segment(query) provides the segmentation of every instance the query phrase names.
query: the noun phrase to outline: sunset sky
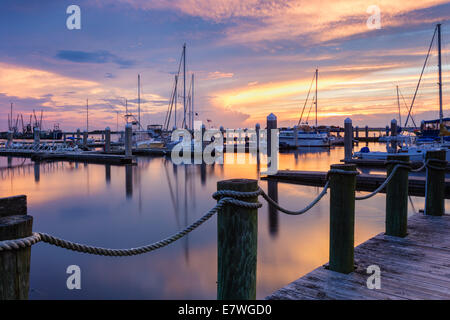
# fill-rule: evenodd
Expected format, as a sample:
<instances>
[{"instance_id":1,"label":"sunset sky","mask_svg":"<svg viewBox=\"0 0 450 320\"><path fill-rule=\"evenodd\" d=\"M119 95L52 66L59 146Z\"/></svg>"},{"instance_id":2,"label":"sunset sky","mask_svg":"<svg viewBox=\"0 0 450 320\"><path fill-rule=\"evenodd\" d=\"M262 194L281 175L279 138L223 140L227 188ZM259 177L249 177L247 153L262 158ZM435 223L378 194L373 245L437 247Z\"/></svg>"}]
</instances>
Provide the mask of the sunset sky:
<instances>
[{"instance_id":1,"label":"sunset sky","mask_svg":"<svg viewBox=\"0 0 450 320\"><path fill-rule=\"evenodd\" d=\"M450 92L449 44L450 34L450 3L432 0L410 1L373 1L345 0L339 1L265 0L52 0L1 0L0 8L0 131L6 130L10 103L14 103L15 114L21 112L27 120L31 111L44 110L44 128L49 129L57 122L64 130L85 129L85 105L88 98L90 106L90 129L116 128L116 111L120 112L120 127L124 126L125 98L129 101L130 111L137 113L137 75L141 73L143 125L163 122L184 41L186 42L188 71L195 73L195 105L199 120L211 119L214 126L249 127L258 122L264 125L266 116L272 112L276 114L281 125L293 125L298 121L315 68L319 68L319 125L342 125L344 118L351 117L356 125L385 126L394 117L398 119L396 84L401 88L406 104L410 104L436 23L442 23L444 116L450 116L447 106ZM438 117L437 52L435 45L413 110L415 122ZM66 25L66 9L71 3L81 7L81 30L67 30ZM369 29L365 23L370 15L366 9L375 4L381 9L381 30ZM406 106L401 98L402 122L406 117Z\"/></svg>"}]
</instances>

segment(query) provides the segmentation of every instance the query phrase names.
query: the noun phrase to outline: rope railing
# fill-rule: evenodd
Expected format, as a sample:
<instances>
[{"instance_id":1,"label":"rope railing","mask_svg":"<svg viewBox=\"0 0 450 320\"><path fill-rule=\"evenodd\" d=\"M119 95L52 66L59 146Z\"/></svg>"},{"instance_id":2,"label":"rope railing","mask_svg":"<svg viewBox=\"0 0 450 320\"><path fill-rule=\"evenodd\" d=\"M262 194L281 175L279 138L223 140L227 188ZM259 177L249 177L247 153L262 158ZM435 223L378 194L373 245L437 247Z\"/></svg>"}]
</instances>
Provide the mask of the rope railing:
<instances>
[{"instance_id":1,"label":"rope railing","mask_svg":"<svg viewBox=\"0 0 450 320\"><path fill-rule=\"evenodd\" d=\"M327 192L327 190L329 186L329 181L328 179L323 189L316 198L311 201L306 207L297 211L292 211L284 208L280 206L277 202L272 199L261 189L261 194L263 197L269 204L270 205L274 207L278 210L286 214L291 215L300 215L305 213L315 206L323 197Z\"/></svg>"},{"instance_id":2,"label":"rope railing","mask_svg":"<svg viewBox=\"0 0 450 320\"><path fill-rule=\"evenodd\" d=\"M87 245L65 240L45 233L37 232L28 237L24 238L10 240L0 241L0 252L5 251L16 250L29 247L39 242L44 242L55 246L74 251L96 255L120 257L137 255L149 252L166 246L176 241L196 229L210 218L227 204L242 207L249 209L258 209L263 205L258 202L248 202L233 198L225 197L218 200L216 205L200 218L190 225L182 230L167 238L147 245L128 249L112 249ZM250 194L254 197L254 192Z\"/></svg>"},{"instance_id":3,"label":"rope railing","mask_svg":"<svg viewBox=\"0 0 450 320\"><path fill-rule=\"evenodd\" d=\"M268 203L269 205L286 214L291 215L300 215L305 213L314 207L325 195L329 187L331 174L358 175L360 172L353 170L344 170L332 168L328 171L325 184L321 192L306 206L299 210L289 210L281 206L260 188L255 191L247 192L231 190L220 190L215 192L212 197L217 200L217 204L200 218L193 223L182 230L167 238L147 245L128 249L112 249L81 244L56 237L45 233L37 232L28 237L19 239L0 241L0 252L4 251L13 250L29 247L38 242L43 242L63 248L79 252L97 255L108 256L129 256L143 254L166 246L176 241L196 229L210 218L227 204L248 209L258 209L263 205L258 202L248 202L244 199L255 198L261 195ZM395 160L390 160L385 163L395 165L390 173L379 187L367 195L355 197L355 200L364 200L373 197L386 187L400 168L411 170L410 162ZM438 170L446 170L442 167L436 167L431 163L442 165L448 161L433 159L428 159L422 167L427 168L432 168Z\"/></svg>"},{"instance_id":4,"label":"rope railing","mask_svg":"<svg viewBox=\"0 0 450 320\"><path fill-rule=\"evenodd\" d=\"M397 163L395 167L393 169L390 174L384 181L381 185L372 192L366 195L362 196L355 196L355 200L365 200L370 198L374 196L383 190L392 179L399 168L404 168L410 170L411 170L411 168L408 162L400 161L397 160L393 161L389 161L386 163L393 163L393 164Z\"/></svg>"}]
</instances>

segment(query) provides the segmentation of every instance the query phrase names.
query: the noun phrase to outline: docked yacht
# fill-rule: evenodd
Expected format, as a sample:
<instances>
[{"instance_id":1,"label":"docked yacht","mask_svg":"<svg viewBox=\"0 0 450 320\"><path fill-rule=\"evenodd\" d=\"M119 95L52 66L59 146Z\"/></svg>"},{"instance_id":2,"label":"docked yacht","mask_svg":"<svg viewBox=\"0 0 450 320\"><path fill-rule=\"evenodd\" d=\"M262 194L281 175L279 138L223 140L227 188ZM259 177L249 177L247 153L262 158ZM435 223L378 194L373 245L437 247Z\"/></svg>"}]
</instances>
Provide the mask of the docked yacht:
<instances>
[{"instance_id":1,"label":"docked yacht","mask_svg":"<svg viewBox=\"0 0 450 320\"><path fill-rule=\"evenodd\" d=\"M330 147L331 143L328 133L324 133L316 131L309 131L297 130L297 139L295 139L295 132L296 130L292 128L289 128L284 130L280 130L279 138L280 144L285 144L289 147Z\"/></svg>"},{"instance_id":2,"label":"docked yacht","mask_svg":"<svg viewBox=\"0 0 450 320\"><path fill-rule=\"evenodd\" d=\"M289 148L308 147L331 147L331 140L327 132L321 132L318 130L317 111L317 97L318 89L317 91L318 77L318 69L316 69L307 95L298 123L298 126L293 128L280 129L279 137L280 147L284 145ZM302 126L302 120L304 112L308 102L312 87L312 86L315 81L315 94L312 99L308 114L305 122ZM313 104L315 107L315 127L313 128L308 125L308 120Z\"/></svg>"}]
</instances>

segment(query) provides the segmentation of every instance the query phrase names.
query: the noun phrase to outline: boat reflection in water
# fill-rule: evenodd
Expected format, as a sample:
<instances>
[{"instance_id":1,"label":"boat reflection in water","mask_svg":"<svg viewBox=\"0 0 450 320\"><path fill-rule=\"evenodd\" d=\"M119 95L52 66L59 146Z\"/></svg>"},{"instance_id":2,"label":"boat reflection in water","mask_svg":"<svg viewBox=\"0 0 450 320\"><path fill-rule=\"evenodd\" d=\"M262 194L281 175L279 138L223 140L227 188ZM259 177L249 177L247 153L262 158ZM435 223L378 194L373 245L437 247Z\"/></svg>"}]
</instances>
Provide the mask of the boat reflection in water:
<instances>
[{"instance_id":1,"label":"boat reflection in water","mask_svg":"<svg viewBox=\"0 0 450 320\"><path fill-rule=\"evenodd\" d=\"M62 162L34 163L28 160L0 157L0 193L2 197L23 194L28 196L28 211L34 218L34 230L48 233L77 242L112 248L130 248L160 240L171 235L198 219L217 202L210 196L217 190L216 181L234 178L259 178L259 170L263 170L263 160L259 163L248 154L239 154L233 158L243 157L244 163L205 165L174 165L168 157L138 158L136 166L119 166ZM216 299L217 251L216 217L215 216L186 237L164 248L144 255L121 258L94 256L65 250L45 244L36 244L32 249L30 281L30 299ZM289 216L269 208L261 197L262 207L259 211L257 298L262 298L326 262L328 258L329 199L327 194L312 210L302 216ZM343 147L329 150L298 150L294 153L279 153L279 169L327 171L331 163L338 163L343 157ZM260 186L287 209L297 210L304 207L317 196L322 188L272 182L260 181ZM364 202L364 210L358 210L357 204L355 243L361 243L384 229L384 195L378 195ZM74 264L80 266L82 290L68 290L66 268ZM417 209L423 207L423 199L412 198Z\"/></svg>"}]
</instances>

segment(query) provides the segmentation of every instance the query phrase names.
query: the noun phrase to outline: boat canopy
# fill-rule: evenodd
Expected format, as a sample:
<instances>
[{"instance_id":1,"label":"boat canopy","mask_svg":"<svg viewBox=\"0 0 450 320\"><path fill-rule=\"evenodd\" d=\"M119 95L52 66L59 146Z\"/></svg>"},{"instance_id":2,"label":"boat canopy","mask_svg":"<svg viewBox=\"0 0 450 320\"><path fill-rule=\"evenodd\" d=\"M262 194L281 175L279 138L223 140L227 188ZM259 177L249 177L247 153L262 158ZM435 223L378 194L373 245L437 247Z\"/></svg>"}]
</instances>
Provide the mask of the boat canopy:
<instances>
[{"instance_id":1,"label":"boat canopy","mask_svg":"<svg viewBox=\"0 0 450 320\"><path fill-rule=\"evenodd\" d=\"M440 123L441 120L440 119L437 119L433 120L425 120L422 122L426 124L435 123ZM442 121L445 122L450 122L450 117L446 118L443 118Z\"/></svg>"}]
</instances>

